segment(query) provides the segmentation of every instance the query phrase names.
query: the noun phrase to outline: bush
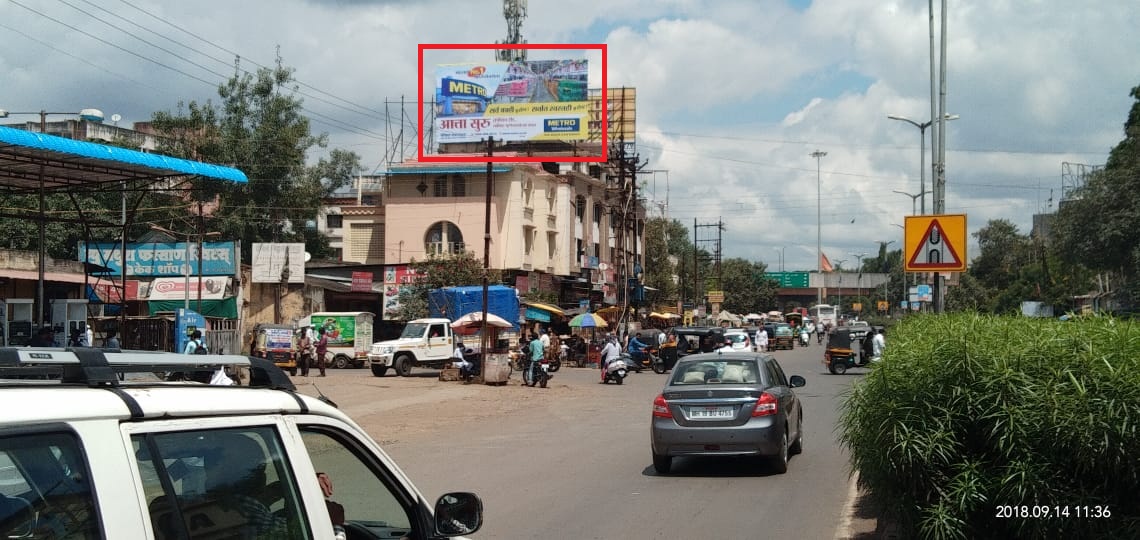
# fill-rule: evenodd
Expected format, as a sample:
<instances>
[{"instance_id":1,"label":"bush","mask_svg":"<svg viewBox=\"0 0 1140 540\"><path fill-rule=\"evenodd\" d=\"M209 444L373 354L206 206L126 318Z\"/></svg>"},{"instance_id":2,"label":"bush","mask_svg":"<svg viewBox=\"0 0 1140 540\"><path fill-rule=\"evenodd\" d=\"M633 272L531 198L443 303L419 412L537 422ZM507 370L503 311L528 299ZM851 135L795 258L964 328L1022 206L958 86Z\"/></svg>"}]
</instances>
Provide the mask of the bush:
<instances>
[{"instance_id":1,"label":"bush","mask_svg":"<svg viewBox=\"0 0 1140 540\"><path fill-rule=\"evenodd\" d=\"M1140 341L1140 323L1107 318L1068 321L962 314L912 316L889 332L886 356L845 397L839 431L866 494L896 523L903 538L1140 538ZM1069 517L1033 517L1047 511L1053 513L1067 506ZM1012 507L1021 517L998 517L1002 507ZM1109 509L1110 517L1092 518L1097 506Z\"/></svg>"}]
</instances>

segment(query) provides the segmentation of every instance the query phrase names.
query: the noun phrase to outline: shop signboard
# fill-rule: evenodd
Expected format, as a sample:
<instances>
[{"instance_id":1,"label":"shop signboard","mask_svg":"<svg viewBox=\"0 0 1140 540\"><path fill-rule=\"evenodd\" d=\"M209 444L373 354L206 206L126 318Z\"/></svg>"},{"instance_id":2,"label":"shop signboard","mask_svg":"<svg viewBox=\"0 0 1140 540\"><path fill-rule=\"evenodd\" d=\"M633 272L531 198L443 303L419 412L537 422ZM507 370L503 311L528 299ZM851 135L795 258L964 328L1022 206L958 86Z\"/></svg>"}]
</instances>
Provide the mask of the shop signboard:
<instances>
[{"instance_id":1,"label":"shop signboard","mask_svg":"<svg viewBox=\"0 0 1140 540\"><path fill-rule=\"evenodd\" d=\"M188 299L195 300L199 298L206 300L219 300L224 298L226 290L230 283L230 277L209 277L201 278L194 277L190 278L157 278L152 282L147 299L152 301L163 300L181 300Z\"/></svg>"},{"instance_id":2,"label":"shop signboard","mask_svg":"<svg viewBox=\"0 0 1140 540\"><path fill-rule=\"evenodd\" d=\"M351 281L350 292L372 292L373 274L372 272L358 272L354 271L351 275Z\"/></svg>"},{"instance_id":3,"label":"shop signboard","mask_svg":"<svg viewBox=\"0 0 1140 540\"><path fill-rule=\"evenodd\" d=\"M235 242L206 242L202 244L201 271L198 266L198 243L170 242L166 243L128 243L126 251L127 275L139 277L156 277L194 275L217 276L237 276L238 254ZM121 245L116 242L106 242L84 243L79 244L79 260L108 268L106 272L91 272L98 275L111 276L122 275Z\"/></svg>"},{"instance_id":4,"label":"shop signboard","mask_svg":"<svg viewBox=\"0 0 1140 540\"><path fill-rule=\"evenodd\" d=\"M558 59L554 60L525 60L506 62L447 64L437 66L435 80L436 119L434 136L438 143L478 142L490 137L507 141L580 141L589 138L588 123L591 104L587 89L588 65L586 59Z\"/></svg>"}]
</instances>

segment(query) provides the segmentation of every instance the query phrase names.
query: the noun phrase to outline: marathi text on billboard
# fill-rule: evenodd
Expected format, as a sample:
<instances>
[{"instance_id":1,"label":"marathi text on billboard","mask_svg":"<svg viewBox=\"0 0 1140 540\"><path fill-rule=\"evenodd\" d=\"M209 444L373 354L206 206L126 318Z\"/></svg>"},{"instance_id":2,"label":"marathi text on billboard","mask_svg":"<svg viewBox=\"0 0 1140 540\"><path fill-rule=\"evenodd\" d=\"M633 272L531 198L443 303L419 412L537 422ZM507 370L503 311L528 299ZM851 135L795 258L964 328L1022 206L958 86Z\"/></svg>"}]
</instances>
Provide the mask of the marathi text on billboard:
<instances>
[{"instance_id":1,"label":"marathi text on billboard","mask_svg":"<svg viewBox=\"0 0 1140 540\"><path fill-rule=\"evenodd\" d=\"M475 142L491 137L507 141L586 140L589 136L589 115L591 108L587 87L588 72L586 59L569 60L545 60L441 65L437 67L435 97L436 104L435 137L439 143Z\"/></svg>"},{"instance_id":2,"label":"marathi text on billboard","mask_svg":"<svg viewBox=\"0 0 1140 540\"><path fill-rule=\"evenodd\" d=\"M126 253L126 276L166 276L203 275L215 276L236 275L237 267L237 254L234 242L203 242L200 258L197 243L172 242L168 243L128 243ZM91 274L122 275L121 244L113 242L95 243L79 243L79 259L107 268L105 274L97 272ZM201 272L197 267L201 260Z\"/></svg>"}]
</instances>

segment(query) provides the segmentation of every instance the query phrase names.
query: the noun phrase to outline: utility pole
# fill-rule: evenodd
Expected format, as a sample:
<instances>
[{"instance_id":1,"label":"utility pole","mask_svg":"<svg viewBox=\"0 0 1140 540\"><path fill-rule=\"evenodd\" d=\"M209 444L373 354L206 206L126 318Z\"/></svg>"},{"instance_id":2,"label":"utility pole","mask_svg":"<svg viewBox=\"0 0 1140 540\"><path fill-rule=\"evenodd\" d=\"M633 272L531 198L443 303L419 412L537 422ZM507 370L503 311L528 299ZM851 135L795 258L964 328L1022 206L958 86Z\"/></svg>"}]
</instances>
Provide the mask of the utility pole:
<instances>
[{"instance_id":1,"label":"utility pole","mask_svg":"<svg viewBox=\"0 0 1140 540\"><path fill-rule=\"evenodd\" d=\"M821 187L820 164L821 159L828 153L817 150L809 155L817 160L817 258L817 272L821 281L821 286L817 288L817 304L823 304L823 288L822 284L823 280L823 276L822 261L823 257L821 243Z\"/></svg>"}]
</instances>

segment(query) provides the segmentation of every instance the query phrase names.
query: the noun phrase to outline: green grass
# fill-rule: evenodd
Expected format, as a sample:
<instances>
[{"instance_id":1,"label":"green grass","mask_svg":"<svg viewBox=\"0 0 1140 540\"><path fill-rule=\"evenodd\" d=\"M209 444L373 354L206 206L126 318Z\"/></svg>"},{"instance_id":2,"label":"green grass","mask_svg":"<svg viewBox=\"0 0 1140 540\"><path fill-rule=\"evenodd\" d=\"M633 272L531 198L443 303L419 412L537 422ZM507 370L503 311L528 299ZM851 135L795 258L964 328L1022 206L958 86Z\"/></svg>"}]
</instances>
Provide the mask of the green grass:
<instances>
[{"instance_id":1,"label":"green grass","mask_svg":"<svg viewBox=\"0 0 1140 540\"><path fill-rule=\"evenodd\" d=\"M911 316L890 330L886 355L845 397L839 433L864 486L878 505L888 510L906 538L1140 538L1140 361L1140 324L1105 317L1068 321L964 314ZM1000 505L1064 507L1109 505L1111 518L1073 517L1056 519L996 517Z\"/></svg>"}]
</instances>

